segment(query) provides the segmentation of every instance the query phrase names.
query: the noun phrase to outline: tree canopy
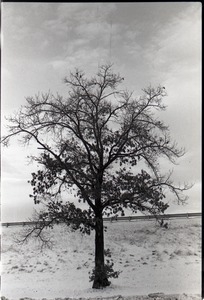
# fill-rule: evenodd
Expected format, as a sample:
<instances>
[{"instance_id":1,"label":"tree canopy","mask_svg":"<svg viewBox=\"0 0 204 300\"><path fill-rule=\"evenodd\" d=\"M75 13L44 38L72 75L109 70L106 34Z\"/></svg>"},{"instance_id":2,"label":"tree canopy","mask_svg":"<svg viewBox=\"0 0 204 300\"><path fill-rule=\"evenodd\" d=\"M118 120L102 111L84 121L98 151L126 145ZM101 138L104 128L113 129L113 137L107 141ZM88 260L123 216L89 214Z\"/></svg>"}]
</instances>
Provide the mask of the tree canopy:
<instances>
[{"instance_id":1,"label":"tree canopy","mask_svg":"<svg viewBox=\"0 0 204 300\"><path fill-rule=\"evenodd\" d=\"M171 172L163 175L158 161L162 156L174 164L178 158L184 154L184 150L177 147L177 144L171 141L168 127L157 117L159 112L167 109L162 101L166 94L165 88L160 86L143 89L141 97L135 97L134 94L119 88L124 78L113 72L111 65L102 65L95 76L87 78L84 72L77 69L64 79L69 91L66 96L55 95L49 93L26 98L27 104L21 108L19 112L9 118L8 133L1 141L6 145L13 136L21 135L21 141L25 144L29 144L33 139L40 149L38 156L34 156L31 158L43 167L33 173L30 182L33 187L32 197L35 203L44 203L45 209L39 216L40 220L50 224L62 221L74 227L88 233L97 227L97 219L105 215L124 215L127 208L135 213L139 211L156 215L163 214L168 207L165 197L166 191L170 190L176 198L178 202L183 203L186 198L182 192L189 187L185 186L175 186L171 179ZM77 200L88 204L87 209L82 209L80 205L76 206ZM69 193L74 193L77 199L75 203L69 201ZM66 191L67 199L61 199L60 195Z\"/></svg>"}]
</instances>

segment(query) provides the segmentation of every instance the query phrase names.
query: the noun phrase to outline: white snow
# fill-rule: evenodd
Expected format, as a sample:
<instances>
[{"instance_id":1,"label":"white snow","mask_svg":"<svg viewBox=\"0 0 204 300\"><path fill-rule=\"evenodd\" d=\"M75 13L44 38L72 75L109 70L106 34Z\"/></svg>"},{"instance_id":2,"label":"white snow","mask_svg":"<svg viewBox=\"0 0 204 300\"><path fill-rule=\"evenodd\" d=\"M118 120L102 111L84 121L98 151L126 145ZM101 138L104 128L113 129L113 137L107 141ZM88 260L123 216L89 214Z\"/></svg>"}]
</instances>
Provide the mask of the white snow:
<instances>
[{"instance_id":1,"label":"white snow","mask_svg":"<svg viewBox=\"0 0 204 300\"><path fill-rule=\"evenodd\" d=\"M117 279L111 279L111 286L102 290L92 290L88 272L94 267L94 232L89 236L84 236L77 232L73 232L68 228L62 225L56 225L52 231L54 245L52 249L41 250L35 240L21 246L14 243L13 238L21 231L23 227L3 227L2 232L2 285L1 294L10 300L26 297L37 299L45 298L49 299L60 298L80 298L109 297L118 295L127 296L145 295L158 292L168 294L201 294L201 221L199 217L191 219L178 219L170 220L168 229L159 227L155 221L134 221L106 223L107 229L105 236L105 248L111 250L114 263L114 269L123 271Z\"/></svg>"}]
</instances>

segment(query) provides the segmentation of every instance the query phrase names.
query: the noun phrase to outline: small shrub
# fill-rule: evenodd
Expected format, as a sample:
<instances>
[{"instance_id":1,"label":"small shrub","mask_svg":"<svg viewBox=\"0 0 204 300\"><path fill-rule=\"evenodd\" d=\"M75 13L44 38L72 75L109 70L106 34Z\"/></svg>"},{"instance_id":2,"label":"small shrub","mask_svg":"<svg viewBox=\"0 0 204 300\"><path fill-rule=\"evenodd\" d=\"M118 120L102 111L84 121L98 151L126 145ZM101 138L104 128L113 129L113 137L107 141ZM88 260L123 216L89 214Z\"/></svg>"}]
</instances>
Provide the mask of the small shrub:
<instances>
[{"instance_id":1,"label":"small shrub","mask_svg":"<svg viewBox=\"0 0 204 300\"><path fill-rule=\"evenodd\" d=\"M111 260L107 260L105 266L104 265L104 270L101 270L101 272L96 273L95 267L92 271L92 274L90 271L89 274L90 274L89 279L91 281L93 281L96 276L101 278L102 276L103 278L104 274L106 275L107 279L110 278L118 278L118 277L121 272L122 271L114 271L113 267L114 265L113 261Z\"/></svg>"},{"instance_id":2,"label":"small shrub","mask_svg":"<svg viewBox=\"0 0 204 300\"><path fill-rule=\"evenodd\" d=\"M104 269L97 273L96 272L95 268L92 270L93 271L88 273L90 274L89 279L90 281L94 281L94 279L96 276L100 278L101 278L105 275L107 279L110 278L118 278L120 273L123 271L114 271L113 267L114 265L113 260L111 258L111 252L109 248L105 250L104 249L104 254L110 259L106 259L106 263L105 264Z\"/></svg>"},{"instance_id":3,"label":"small shrub","mask_svg":"<svg viewBox=\"0 0 204 300\"><path fill-rule=\"evenodd\" d=\"M111 257L111 252L109 248L108 249L104 249L104 255L108 257Z\"/></svg>"},{"instance_id":4,"label":"small shrub","mask_svg":"<svg viewBox=\"0 0 204 300\"><path fill-rule=\"evenodd\" d=\"M12 269L16 269L20 268L16 265L12 267Z\"/></svg>"}]
</instances>

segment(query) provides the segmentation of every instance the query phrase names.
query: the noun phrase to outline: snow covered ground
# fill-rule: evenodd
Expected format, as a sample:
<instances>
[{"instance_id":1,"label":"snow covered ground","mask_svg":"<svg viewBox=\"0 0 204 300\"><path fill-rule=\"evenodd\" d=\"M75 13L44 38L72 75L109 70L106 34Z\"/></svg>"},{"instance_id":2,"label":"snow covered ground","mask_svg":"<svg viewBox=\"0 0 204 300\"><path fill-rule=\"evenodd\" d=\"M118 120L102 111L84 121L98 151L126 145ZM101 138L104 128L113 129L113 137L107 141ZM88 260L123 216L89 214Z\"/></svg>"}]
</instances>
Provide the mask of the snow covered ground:
<instances>
[{"instance_id":1,"label":"snow covered ground","mask_svg":"<svg viewBox=\"0 0 204 300\"><path fill-rule=\"evenodd\" d=\"M114 263L114 269L122 271L118 279L111 279L111 286L102 290L92 290L88 272L92 270L94 261L94 232L89 236L84 236L77 232L71 232L69 228L57 224L52 232L54 244L53 249L45 249L41 251L38 244L33 240L22 246L15 245L13 239L23 227L2 227L2 282L1 295L9 299L32 298L36 299L75 298L89 298L111 297L120 295L128 300L130 296L145 295L158 292L168 294L178 294L183 296L177 299L186 299L184 294L200 295L201 291L201 221L199 217L190 219L178 219L170 220L168 229L159 227L155 221L138 221L105 223L107 230L105 234L105 247L110 249ZM190 299L200 299L196 297Z\"/></svg>"}]
</instances>

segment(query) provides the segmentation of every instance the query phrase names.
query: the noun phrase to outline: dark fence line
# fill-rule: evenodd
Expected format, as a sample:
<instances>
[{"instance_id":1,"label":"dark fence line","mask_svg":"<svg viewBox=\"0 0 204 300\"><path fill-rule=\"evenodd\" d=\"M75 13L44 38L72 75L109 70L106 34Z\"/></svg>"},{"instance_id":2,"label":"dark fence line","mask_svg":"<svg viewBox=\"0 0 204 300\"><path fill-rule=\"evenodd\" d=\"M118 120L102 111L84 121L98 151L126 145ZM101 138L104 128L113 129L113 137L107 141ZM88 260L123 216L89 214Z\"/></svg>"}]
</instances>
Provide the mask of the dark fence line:
<instances>
[{"instance_id":1,"label":"dark fence line","mask_svg":"<svg viewBox=\"0 0 204 300\"><path fill-rule=\"evenodd\" d=\"M166 219L181 218L187 218L200 217L203 215L200 213L182 213L178 214L172 214L158 215L156 216L152 215L134 216L115 217L103 218L103 219L105 222L122 221L129 221L140 220L144 220L161 219L168 220ZM32 225L36 224L36 222L26 221L24 222L5 222L1 223L1 226L7 226L5 227L14 226L18 226Z\"/></svg>"}]
</instances>

